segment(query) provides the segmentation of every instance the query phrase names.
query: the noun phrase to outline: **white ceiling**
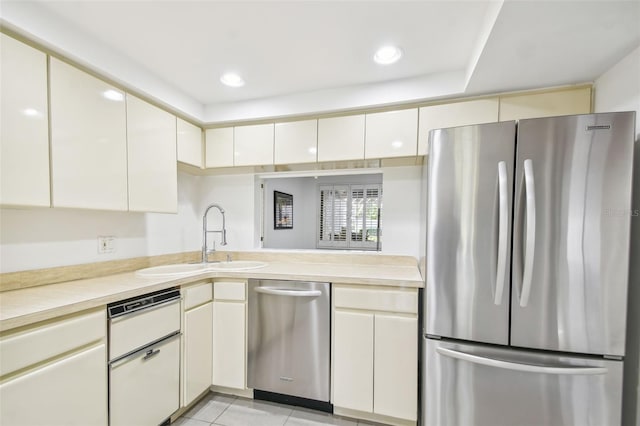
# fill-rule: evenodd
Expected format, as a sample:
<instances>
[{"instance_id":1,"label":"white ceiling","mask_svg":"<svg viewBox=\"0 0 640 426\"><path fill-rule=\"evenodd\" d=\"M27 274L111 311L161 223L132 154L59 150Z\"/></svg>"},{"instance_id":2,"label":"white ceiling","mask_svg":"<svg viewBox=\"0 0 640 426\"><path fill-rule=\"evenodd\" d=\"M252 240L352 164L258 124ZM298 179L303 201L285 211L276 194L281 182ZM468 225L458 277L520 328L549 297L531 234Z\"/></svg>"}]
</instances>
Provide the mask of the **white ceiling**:
<instances>
[{"instance_id":1,"label":"white ceiling","mask_svg":"<svg viewBox=\"0 0 640 426\"><path fill-rule=\"evenodd\" d=\"M1 23L82 64L205 123L245 120L316 113L414 101L590 82L640 44L640 0L631 1L327 1L179 1L175 0L115 1L59 1L1 0L0 13ZM371 61L375 49L385 43L398 44L405 54L399 63L383 67ZM232 70L240 73L247 82L243 88L229 88L218 82L221 73Z\"/></svg>"}]
</instances>

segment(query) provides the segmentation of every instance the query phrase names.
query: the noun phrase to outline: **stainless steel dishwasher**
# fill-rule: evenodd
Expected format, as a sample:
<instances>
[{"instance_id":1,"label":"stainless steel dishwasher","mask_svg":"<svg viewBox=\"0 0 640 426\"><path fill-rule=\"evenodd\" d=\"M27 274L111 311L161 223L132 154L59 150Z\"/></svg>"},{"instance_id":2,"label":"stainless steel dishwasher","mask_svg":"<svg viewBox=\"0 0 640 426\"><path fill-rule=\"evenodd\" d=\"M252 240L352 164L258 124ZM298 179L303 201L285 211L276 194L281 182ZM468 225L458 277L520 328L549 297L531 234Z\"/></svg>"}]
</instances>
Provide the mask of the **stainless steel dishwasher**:
<instances>
[{"instance_id":1,"label":"stainless steel dishwasher","mask_svg":"<svg viewBox=\"0 0 640 426\"><path fill-rule=\"evenodd\" d=\"M270 400L332 412L330 401L330 283L269 280L249 280L248 310L248 386L254 389L254 398Z\"/></svg>"}]
</instances>

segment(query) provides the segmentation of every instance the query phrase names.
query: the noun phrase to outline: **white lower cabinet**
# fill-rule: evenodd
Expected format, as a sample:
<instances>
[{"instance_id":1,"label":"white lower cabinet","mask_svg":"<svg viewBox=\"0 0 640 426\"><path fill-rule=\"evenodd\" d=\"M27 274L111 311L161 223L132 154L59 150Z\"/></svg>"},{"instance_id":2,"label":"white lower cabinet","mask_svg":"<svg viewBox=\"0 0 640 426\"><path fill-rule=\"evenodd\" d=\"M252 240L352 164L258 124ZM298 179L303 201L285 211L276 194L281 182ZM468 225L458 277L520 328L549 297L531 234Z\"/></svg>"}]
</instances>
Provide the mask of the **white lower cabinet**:
<instances>
[{"instance_id":1,"label":"white lower cabinet","mask_svg":"<svg viewBox=\"0 0 640 426\"><path fill-rule=\"evenodd\" d=\"M106 345L102 344L52 363L19 377L0 384L0 424L16 426L21 425L107 425Z\"/></svg>"},{"instance_id":2,"label":"white lower cabinet","mask_svg":"<svg viewBox=\"0 0 640 426\"><path fill-rule=\"evenodd\" d=\"M214 287L213 318L212 385L237 389L246 389L246 282L215 282Z\"/></svg>"},{"instance_id":3,"label":"white lower cabinet","mask_svg":"<svg viewBox=\"0 0 640 426\"><path fill-rule=\"evenodd\" d=\"M369 313L357 313L336 311L334 318L334 333L333 404L342 407L367 412L373 412L373 398L374 392L373 388L374 332L374 315Z\"/></svg>"},{"instance_id":4,"label":"white lower cabinet","mask_svg":"<svg viewBox=\"0 0 640 426\"><path fill-rule=\"evenodd\" d=\"M186 288L185 293L185 311L183 332L184 344L183 369L183 406L187 406L211 386L212 374L213 307L212 300L212 283L206 283Z\"/></svg>"},{"instance_id":5,"label":"white lower cabinet","mask_svg":"<svg viewBox=\"0 0 640 426\"><path fill-rule=\"evenodd\" d=\"M418 361L417 356L418 330L417 305L417 289L359 289L355 287L334 285L333 305L334 309L333 356L333 403L338 414L346 414L357 417L361 414L369 420L380 421L393 424L403 424L417 422ZM342 409L357 411L345 413Z\"/></svg>"},{"instance_id":6,"label":"white lower cabinet","mask_svg":"<svg viewBox=\"0 0 640 426\"><path fill-rule=\"evenodd\" d=\"M382 415L413 420L417 420L417 386L418 322L417 317L403 317L390 314L375 314L374 361L374 412Z\"/></svg>"},{"instance_id":7,"label":"white lower cabinet","mask_svg":"<svg viewBox=\"0 0 640 426\"><path fill-rule=\"evenodd\" d=\"M172 413L178 410L180 402L179 395L180 384L179 380L180 346L179 335L166 339L111 364L109 411L110 410L110 426L149 425L157 425L163 422Z\"/></svg>"},{"instance_id":8,"label":"white lower cabinet","mask_svg":"<svg viewBox=\"0 0 640 426\"><path fill-rule=\"evenodd\" d=\"M104 310L99 310L3 334L0 338L0 357L2 364L0 383L0 424L13 426L24 425L107 425L107 365L106 342L106 316Z\"/></svg>"}]
</instances>

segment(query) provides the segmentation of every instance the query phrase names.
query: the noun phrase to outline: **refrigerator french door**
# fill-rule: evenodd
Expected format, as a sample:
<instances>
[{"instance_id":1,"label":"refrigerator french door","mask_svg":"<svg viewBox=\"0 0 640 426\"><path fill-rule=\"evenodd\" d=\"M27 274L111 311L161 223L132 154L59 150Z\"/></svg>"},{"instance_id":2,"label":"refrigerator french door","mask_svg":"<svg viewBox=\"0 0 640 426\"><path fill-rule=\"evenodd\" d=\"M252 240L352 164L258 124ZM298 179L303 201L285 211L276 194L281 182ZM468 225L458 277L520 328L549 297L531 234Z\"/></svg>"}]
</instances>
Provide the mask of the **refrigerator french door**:
<instances>
[{"instance_id":1,"label":"refrigerator french door","mask_svg":"<svg viewBox=\"0 0 640 426\"><path fill-rule=\"evenodd\" d=\"M622 370L624 351L634 129L635 113L607 113L534 119L434 130L430 134L424 327L423 425L487 424L601 425L620 424Z\"/></svg>"}]
</instances>

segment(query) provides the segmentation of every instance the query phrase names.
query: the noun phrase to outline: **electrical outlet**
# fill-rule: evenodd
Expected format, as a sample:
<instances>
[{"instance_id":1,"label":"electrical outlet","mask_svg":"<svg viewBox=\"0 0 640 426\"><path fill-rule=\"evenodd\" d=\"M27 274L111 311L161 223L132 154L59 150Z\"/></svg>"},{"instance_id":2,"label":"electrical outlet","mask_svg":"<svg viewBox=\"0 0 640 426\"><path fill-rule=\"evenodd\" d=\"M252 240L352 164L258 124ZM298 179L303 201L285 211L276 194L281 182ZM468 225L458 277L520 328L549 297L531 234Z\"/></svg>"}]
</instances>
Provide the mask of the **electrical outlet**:
<instances>
[{"instance_id":1,"label":"electrical outlet","mask_svg":"<svg viewBox=\"0 0 640 426\"><path fill-rule=\"evenodd\" d=\"M107 254L115 252L115 236L98 236L98 254Z\"/></svg>"}]
</instances>

